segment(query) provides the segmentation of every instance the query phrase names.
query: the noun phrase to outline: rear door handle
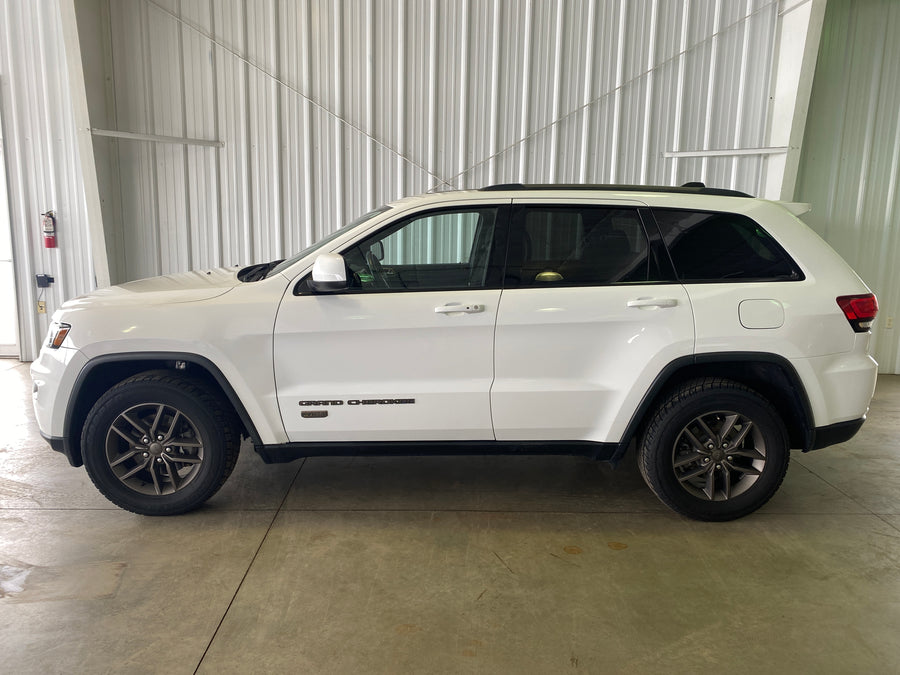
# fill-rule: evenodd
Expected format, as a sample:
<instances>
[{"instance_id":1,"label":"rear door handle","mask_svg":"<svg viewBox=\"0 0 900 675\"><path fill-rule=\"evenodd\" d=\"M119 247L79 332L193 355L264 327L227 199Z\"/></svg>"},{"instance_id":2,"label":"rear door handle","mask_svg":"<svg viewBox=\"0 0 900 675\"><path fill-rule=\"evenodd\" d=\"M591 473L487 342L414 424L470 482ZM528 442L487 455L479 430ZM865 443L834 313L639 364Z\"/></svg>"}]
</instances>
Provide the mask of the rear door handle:
<instances>
[{"instance_id":1,"label":"rear door handle","mask_svg":"<svg viewBox=\"0 0 900 675\"><path fill-rule=\"evenodd\" d=\"M631 300L626 303L626 307L649 308L668 308L677 306L678 302L677 299L671 298L640 298Z\"/></svg>"},{"instance_id":2,"label":"rear door handle","mask_svg":"<svg viewBox=\"0 0 900 675\"><path fill-rule=\"evenodd\" d=\"M484 311L484 305L478 304L468 304L464 305L457 303L449 303L449 304L437 307L434 308L435 313L449 314L450 313L476 313Z\"/></svg>"}]
</instances>

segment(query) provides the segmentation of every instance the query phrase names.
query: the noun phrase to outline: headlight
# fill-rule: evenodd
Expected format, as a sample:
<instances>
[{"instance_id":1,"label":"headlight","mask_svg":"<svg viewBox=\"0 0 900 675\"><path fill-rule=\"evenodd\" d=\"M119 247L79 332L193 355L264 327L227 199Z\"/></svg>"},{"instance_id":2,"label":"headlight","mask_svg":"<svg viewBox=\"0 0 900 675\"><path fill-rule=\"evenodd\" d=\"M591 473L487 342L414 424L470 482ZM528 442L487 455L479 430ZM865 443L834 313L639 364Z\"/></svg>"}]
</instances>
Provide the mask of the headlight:
<instances>
[{"instance_id":1,"label":"headlight","mask_svg":"<svg viewBox=\"0 0 900 675\"><path fill-rule=\"evenodd\" d=\"M66 323L60 323L56 325L55 331L51 326L50 338L48 344L49 348L57 349L61 346L71 328L71 325Z\"/></svg>"}]
</instances>

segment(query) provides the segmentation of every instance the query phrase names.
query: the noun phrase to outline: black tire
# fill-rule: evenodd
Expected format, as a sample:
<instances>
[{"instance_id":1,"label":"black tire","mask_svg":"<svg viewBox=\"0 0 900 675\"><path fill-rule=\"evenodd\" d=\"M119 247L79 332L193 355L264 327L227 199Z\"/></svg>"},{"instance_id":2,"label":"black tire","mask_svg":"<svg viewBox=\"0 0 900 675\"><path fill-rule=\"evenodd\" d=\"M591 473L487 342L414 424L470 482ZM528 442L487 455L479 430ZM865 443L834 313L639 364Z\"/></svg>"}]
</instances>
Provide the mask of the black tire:
<instances>
[{"instance_id":1,"label":"black tire","mask_svg":"<svg viewBox=\"0 0 900 675\"><path fill-rule=\"evenodd\" d=\"M143 515L175 515L197 508L219 490L234 468L241 447L237 424L230 406L200 383L184 377L163 372L148 372L128 378L102 395L88 414L82 434L82 454L87 473L100 492L120 508Z\"/></svg>"},{"instance_id":2,"label":"black tire","mask_svg":"<svg viewBox=\"0 0 900 675\"><path fill-rule=\"evenodd\" d=\"M788 436L781 418L769 402L750 388L732 381L718 378L705 378L686 382L667 396L652 416L639 449L639 467L646 482L661 501L677 512L697 520L724 521L740 518L760 508L775 494L786 474L790 453Z\"/></svg>"}]
</instances>

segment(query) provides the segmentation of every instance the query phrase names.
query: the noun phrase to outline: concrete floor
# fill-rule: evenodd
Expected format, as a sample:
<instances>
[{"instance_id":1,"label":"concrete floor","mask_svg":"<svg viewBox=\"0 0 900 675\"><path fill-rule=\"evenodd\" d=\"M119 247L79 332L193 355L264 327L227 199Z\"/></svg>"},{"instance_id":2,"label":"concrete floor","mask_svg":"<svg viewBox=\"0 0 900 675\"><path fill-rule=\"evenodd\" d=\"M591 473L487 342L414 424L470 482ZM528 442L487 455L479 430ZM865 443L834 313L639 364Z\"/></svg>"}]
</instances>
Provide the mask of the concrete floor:
<instances>
[{"instance_id":1,"label":"concrete floor","mask_svg":"<svg viewBox=\"0 0 900 675\"><path fill-rule=\"evenodd\" d=\"M733 523L703 525L668 512L645 487L633 462L616 469L577 458L508 457L324 459L267 467L247 447L230 481L206 507L188 516L157 519L136 516L115 508L96 492L83 469L73 469L41 440L33 420L27 364L3 359L0 372L0 671L12 673L471 673L900 673L900 377L881 377L868 422L853 442L808 455L795 454L783 488L759 513Z\"/></svg>"}]
</instances>

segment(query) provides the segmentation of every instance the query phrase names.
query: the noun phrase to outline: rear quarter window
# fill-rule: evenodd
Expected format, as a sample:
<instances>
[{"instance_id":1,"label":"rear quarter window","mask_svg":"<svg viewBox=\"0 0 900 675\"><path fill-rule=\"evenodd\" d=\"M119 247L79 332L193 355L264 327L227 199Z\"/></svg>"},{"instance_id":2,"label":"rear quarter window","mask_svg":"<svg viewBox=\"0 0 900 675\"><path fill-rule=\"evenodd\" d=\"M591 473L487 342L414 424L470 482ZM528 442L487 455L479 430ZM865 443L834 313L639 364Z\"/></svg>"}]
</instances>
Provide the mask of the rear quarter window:
<instances>
[{"instance_id":1,"label":"rear quarter window","mask_svg":"<svg viewBox=\"0 0 900 675\"><path fill-rule=\"evenodd\" d=\"M653 212L670 255L679 281L686 282L741 281L795 281L804 279L802 271L772 236L753 220L743 215L731 213L660 209L654 209Z\"/></svg>"}]
</instances>

